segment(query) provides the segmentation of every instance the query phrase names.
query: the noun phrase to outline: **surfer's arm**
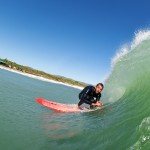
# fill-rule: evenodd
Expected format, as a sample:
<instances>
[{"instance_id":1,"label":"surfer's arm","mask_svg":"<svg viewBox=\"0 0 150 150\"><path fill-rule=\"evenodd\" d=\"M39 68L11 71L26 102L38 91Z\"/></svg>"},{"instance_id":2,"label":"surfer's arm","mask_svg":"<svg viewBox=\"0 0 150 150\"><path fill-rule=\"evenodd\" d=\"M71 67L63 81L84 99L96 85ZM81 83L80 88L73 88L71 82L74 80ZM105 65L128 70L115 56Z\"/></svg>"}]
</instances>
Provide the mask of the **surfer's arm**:
<instances>
[{"instance_id":1,"label":"surfer's arm","mask_svg":"<svg viewBox=\"0 0 150 150\"><path fill-rule=\"evenodd\" d=\"M101 95L101 93L97 96L96 101L96 102L94 106L102 106L104 104L100 101Z\"/></svg>"},{"instance_id":2,"label":"surfer's arm","mask_svg":"<svg viewBox=\"0 0 150 150\"><path fill-rule=\"evenodd\" d=\"M87 104L91 105L92 103L90 100L85 98L86 99L82 99L82 101L83 101Z\"/></svg>"},{"instance_id":3,"label":"surfer's arm","mask_svg":"<svg viewBox=\"0 0 150 150\"><path fill-rule=\"evenodd\" d=\"M94 106L102 106L103 104L100 100L101 94L99 94L96 99L96 102L91 104Z\"/></svg>"},{"instance_id":4,"label":"surfer's arm","mask_svg":"<svg viewBox=\"0 0 150 150\"><path fill-rule=\"evenodd\" d=\"M95 102L97 103L93 103L90 105L95 106L102 106L104 104L100 101Z\"/></svg>"},{"instance_id":5,"label":"surfer's arm","mask_svg":"<svg viewBox=\"0 0 150 150\"><path fill-rule=\"evenodd\" d=\"M85 103L91 105L92 103L90 99L92 98L89 96L92 91L92 90L93 89L89 88L85 91L84 92L81 97L81 100Z\"/></svg>"}]
</instances>

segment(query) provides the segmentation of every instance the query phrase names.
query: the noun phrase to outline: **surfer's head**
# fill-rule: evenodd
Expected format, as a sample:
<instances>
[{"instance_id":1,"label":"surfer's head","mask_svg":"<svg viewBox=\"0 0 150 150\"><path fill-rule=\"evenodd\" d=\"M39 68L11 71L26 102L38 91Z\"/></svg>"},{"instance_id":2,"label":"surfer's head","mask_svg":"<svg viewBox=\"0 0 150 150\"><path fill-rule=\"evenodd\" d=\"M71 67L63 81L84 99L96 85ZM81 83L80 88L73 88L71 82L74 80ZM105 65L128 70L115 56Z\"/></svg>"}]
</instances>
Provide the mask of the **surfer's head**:
<instances>
[{"instance_id":1,"label":"surfer's head","mask_svg":"<svg viewBox=\"0 0 150 150\"><path fill-rule=\"evenodd\" d=\"M95 92L98 93L99 93L103 90L104 86L102 83L98 83L95 87Z\"/></svg>"}]
</instances>

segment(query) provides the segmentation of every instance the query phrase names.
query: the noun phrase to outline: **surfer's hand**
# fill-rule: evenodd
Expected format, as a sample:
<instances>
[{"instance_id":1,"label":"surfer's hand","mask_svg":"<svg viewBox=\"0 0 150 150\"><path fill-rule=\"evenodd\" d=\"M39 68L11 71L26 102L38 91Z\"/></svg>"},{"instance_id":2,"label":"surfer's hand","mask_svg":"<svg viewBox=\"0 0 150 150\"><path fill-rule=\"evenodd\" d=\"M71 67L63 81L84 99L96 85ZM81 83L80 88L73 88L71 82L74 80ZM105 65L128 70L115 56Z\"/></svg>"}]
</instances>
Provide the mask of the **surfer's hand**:
<instances>
[{"instance_id":1,"label":"surfer's hand","mask_svg":"<svg viewBox=\"0 0 150 150\"><path fill-rule=\"evenodd\" d=\"M90 105L94 106L97 106L97 103L93 103Z\"/></svg>"},{"instance_id":2,"label":"surfer's hand","mask_svg":"<svg viewBox=\"0 0 150 150\"><path fill-rule=\"evenodd\" d=\"M101 102L95 102L97 103L92 103L92 106L102 106L104 104Z\"/></svg>"},{"instance_id":3,"label":"surfer's hand","mask_svg":"<svg viewBox=\"0 0 150 150\"><path fill-rule=\"evenodd\" d=\"M97 102L98 104L98 106L102 106L104 104L101 102Z\"/></svg>"}]
</instances>

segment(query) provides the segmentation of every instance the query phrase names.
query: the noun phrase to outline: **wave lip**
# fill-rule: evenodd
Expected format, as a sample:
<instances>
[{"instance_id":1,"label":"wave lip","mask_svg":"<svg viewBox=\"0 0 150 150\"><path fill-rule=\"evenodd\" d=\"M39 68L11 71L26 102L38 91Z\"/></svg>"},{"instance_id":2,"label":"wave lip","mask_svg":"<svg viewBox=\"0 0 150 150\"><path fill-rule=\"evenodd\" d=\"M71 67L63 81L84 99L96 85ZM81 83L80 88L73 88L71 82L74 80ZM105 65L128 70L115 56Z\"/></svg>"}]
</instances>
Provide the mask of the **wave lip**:
<instances>
[{"instance_id":1,"label":"wave lip","mask_svg":"<svg viewBox=\"0 0 150 150\"><path fill-rule=\"evenodd\" d=\"M141 32L139 29L139 31L135 33L135 37L131 45L131 49L133 49L139 45L141 43L146 40L149 40L150 38L150 29L148 30L149 29L145 30L141 30Z\"/></svg>"},{"instance_id":2,"label":"wave lip","mask_svg":"<svg viewBox=\"0 0 150 150\"><path fill-rule=\"evenodd\" d=\"M139 84L139 83L144 86L147 85L147 81L149 80L150 74L150 47L150 29L148 30L142 30L135 33L135 37L133 39L130 43L130 44L123 45L120 49L112 59L111 64L111 71L109 75L105 79L105 88L103 92L104 98L103 96L104 101L111 103L116 101L123 97L124 94L128 99L128 94L131 93L130 91L140 85ZM143 89L141 86L141 91L142 93Z\"/></svg>"},{"instance_id":3,"label":"wave lip","mask_svg":"<svg viewBox=\"0 0 150 150\"><path fill-rule=\"evenodd\" d=\"M124 56L134 49L143 42L143 41L148 40L150 39L150 29L148 30L140 30L136 32L135 31L135 36L132 42L128 45L126 44L121 47L118 51L116 55L112 58L111 63L112 68L117 62L121 60L122 57L123 59L123 55Z\"/></svg>"}]
</instances>

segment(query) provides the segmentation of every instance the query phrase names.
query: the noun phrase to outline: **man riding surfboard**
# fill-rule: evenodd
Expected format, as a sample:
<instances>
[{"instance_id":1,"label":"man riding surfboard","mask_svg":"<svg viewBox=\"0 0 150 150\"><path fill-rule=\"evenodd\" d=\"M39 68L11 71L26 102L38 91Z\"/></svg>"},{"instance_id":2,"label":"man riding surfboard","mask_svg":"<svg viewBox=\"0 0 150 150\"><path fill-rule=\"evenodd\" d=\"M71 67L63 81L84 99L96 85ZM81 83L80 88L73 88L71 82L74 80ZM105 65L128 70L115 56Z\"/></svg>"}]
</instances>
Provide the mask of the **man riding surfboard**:
<instances>
[{"instance_id":1,"label":"man riding surfboard","mask_svg":"<svg viewBox=\"0 0 150 150\"><path fill-rule=\"evenodd\" d=\"M99 101L101 96L101 93L104 87L105 86L101 83L99 83L95 86L90 85L85 87L79 94L79 98L80 100L78 104L79 108L81 108L80 106L84 103L89 104L91 109L96 106L102 106L103 104L103 103Z\"/></svg>"}]
</instances>

